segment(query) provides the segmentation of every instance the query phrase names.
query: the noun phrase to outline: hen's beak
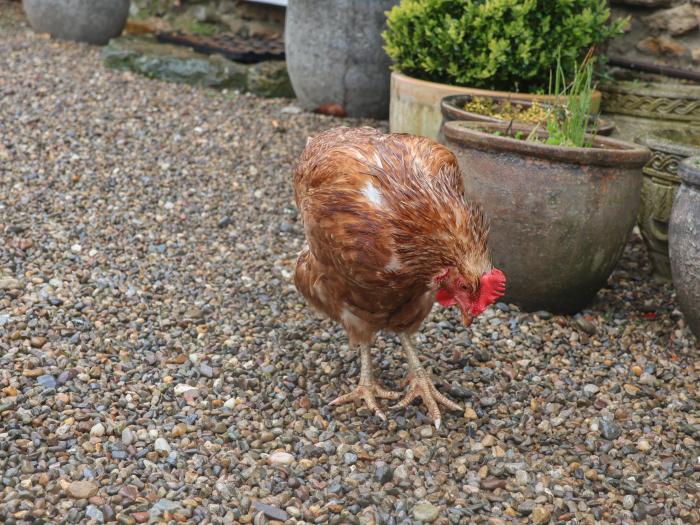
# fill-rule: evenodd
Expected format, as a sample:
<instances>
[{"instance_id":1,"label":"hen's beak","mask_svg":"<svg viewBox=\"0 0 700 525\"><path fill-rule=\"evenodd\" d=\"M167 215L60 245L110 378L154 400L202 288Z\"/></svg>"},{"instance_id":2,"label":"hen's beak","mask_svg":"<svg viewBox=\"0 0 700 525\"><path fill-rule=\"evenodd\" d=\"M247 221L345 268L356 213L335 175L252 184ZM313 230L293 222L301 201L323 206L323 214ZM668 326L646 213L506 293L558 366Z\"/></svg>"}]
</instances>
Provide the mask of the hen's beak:
<instances>
[{"instance_id":1,"label":"hen's beak","mask_svg":"<svg viewBox=\"0 0 700 525\"><path fill-rule=\"evenodd\" d=\"M465 326L470 326L472 322L473 318L471 311L471 304L466 302L466 304L462 301L458 301L458 306L461 312L462 316L462 321Z\"/></svg>"}]
</instances>

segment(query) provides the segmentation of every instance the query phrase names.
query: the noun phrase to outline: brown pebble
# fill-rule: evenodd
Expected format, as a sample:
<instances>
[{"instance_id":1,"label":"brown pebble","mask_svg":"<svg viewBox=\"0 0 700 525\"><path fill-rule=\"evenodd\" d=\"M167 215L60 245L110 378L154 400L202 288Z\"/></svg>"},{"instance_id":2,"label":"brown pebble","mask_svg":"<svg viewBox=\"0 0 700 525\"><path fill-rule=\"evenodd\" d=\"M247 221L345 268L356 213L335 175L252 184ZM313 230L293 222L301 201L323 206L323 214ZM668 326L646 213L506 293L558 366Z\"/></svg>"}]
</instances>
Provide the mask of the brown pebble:
<instances>
[{"instance_id":1,"label":"brown pebble","mask_svg":"<svg viewBox=\"0 0 700 525\"><path fill-rule=\"evenodd\" d=\"M482 489L489 490L494 490L497 488L505 488L507 483L505 479L491 478L488 478L481 480L480 485Z\"/></svg>"}]
</instances>

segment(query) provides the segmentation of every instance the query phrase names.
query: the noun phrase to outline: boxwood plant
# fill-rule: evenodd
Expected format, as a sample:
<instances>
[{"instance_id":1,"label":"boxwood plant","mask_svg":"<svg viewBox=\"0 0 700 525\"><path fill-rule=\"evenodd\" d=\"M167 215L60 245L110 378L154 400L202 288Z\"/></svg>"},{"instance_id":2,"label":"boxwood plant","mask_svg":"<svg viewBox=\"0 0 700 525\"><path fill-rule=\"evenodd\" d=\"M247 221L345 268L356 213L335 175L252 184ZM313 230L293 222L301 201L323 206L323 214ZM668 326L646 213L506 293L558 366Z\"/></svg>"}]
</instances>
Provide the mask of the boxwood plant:
<instances>
[{"instance_id":1,"label":"boxwood plant","mask_svg":"<svg viewBox=\"0 0 700 525\"><path fill-rule=\"evenodd\" d=\"M610 21L610 11L605 0L403 0L387 13L387 30L383 33L386 51L395 63L395 69L413 77L449 84L496 90L541 93L547 92L559 54L563 73L572 78L577 65L591 47L621 33L624 20Z\"/></svg>"}]
</instances>

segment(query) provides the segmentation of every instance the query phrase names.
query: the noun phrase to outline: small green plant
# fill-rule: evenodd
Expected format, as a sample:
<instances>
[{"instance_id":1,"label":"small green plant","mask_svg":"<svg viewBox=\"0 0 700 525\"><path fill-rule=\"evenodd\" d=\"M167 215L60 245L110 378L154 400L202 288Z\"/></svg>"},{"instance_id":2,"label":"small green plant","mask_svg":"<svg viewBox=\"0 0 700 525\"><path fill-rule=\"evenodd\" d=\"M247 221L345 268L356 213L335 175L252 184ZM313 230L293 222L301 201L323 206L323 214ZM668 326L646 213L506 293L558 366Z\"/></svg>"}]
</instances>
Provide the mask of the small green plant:
<instances>
[{"instance_id":1,"label":"small green plant","mask_svg":"<svg viewBox=\"0 0 700 525\"><path fill-rule=\"evenodd\" d=\"M555 58L552 50L559 47L561 51L561 67L567 76L573 76L576 62L580 61L589 48L621 33L625 20L609 21L611 13L606 0L404 0L387 13L387 29L383 34L385 49L394 62L394 69L421 79L479 88L536 93L543 93L547 90L550 71L555 67Z\"/></svg>"},{"instance_id":2,"label":"small green plant","mask_svg":"<svg viewBox=\"0 0 700 525\"><path fill-rule=\"evenodd\" d=\"M546 123L548 133L547 144L574 147L591 147L595 129L588 129L591 121L591 108L594 89L593 80L593 59L591 50L580 67L576 67L573 80L568 85L559 57L557 57L556 69L554 73L554 92L550 87L550 94L555 95L555 102L548 113Z\"/></svg>"}]
</instances>

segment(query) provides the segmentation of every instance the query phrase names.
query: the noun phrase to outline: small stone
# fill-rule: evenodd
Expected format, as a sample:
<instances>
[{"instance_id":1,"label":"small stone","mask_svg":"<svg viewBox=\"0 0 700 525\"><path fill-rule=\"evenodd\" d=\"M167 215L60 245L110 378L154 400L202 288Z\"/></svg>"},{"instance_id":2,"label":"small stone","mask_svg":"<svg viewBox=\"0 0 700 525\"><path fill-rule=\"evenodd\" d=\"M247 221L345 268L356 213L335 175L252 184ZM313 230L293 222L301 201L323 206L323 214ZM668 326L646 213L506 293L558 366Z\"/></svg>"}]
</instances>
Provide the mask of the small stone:
<instances>
[{"instance_id":1,"label":"small stone","mask_svg":"<svg viewBox=\"0 0 700 525\"><path fill-rule=\"evenodd\" d=\"M20 281L14 278L5 276L7 277L0 277L0 290L15 290L20 288Z\"/></svg>"},{"instance_id":2,"label":"small stone","mask_svg":"<svg viewBox=\"0 0 700 525\"><path fill-rule=\"evenodd\" d=\"M187 431L187 425L184 423L179 423L175 425L171 431L171 436L176 438L179 437L183 436Z\"/></svg>"},{"instance_id":3,"label":"small stone","mask_svg":"<svg viewBox=\"0 0 700 525\"><path fill-rule=\"evenodd\" d=\"M497 399L495 397L491 396L487 396L480 399L480 402L481 406L485 407L489 407L494 405L497 403Z\"/></svg>"},{"instance_id":4,"label":"small stone","mask_svg":"<svg viewBox=\"0 0 700 525\"><path fill-rule=\"evenodd\" d=\"M172 501L168 499L161 498L151 507L150 512L160 514L164 512L172 512L180 508L181 506L180 502Z\"/></svg>"},{"instance_id":5,"label":"small stone","mask_svg":"<svg viewBox=\"0 0 700 525\"><path fill-rule=\"evenodd\" d=\"M582 331L591 336L595 335L597 330L594 324L588 320L582 317L578 317L576 320L576 324Z\"/></svg>"},{"instance_id":6,"label":"small stone","mask_svg":"<svg viewBox=\"0 0 700 525\"><path fill-rule=\"evenodd\" d=\"M131 516L137 523L146 523L150 518L150 514L147 512L135 512L131 514Z\"/></svg>"},{"instance_id":7,"label":"small stone","mask_svg":"<svg viewBox=\"0 0 700 525\"><path fill-rule=\"evenodd\" d=\"M604 438L610 440L614 440L620 437L622 433L622 431L618 424L613 420L609 418L601 418L600 422L600 426L601 434Z\"/></svg>"},{"instance_id":8,"label":"small stone","mask_svg":"<svg viewBox=\"0 0 700 525\"><path fill-rule=\"evenodd\" d=\"M645 372L643 373L642 373L639 379L639 383L645 385L649 386L653 386L655 384L656 380L655 376L646 372Z\"/></svg>"},{"instance_id":9,"label":"small stone","mask_svg":"<svg viewBox=\"0 0 700 525\"><path fill-rule=\"evenodd\" d=\"M212 367L206 363L201 363L200 367L200 371L202 375L208 378L212 378L214 376L214 372Z\"/></svg>"},{"instance_id":10,"label":"small stone","mask_svg":"<svg viewBox=\"0 0 700 525\"><path fill-rule=\"evenodd\" d=\"M495 445L496 441L494 436L490 434L488 434L484 436L485 437L481 440L481 444L485 447L491 447Z\"/></svg>"},{"instance_id":11,"label":"small stone","mask_svg":"<svg viewBox=\"0 0 700 525\"><path fill-rule=\"evenodd\" d=\"M623 501L623 508L627 510L631 510L634 507L635 503L635 499L634 495L629 494L624 496Z\"/></svg>"},{"instance_id":12,"label":"small stone","mask_svg":"<svg viewBox=\"0 0 700 525\"><path fill-rule=\"evenodd\" d=\"M53 375L46 374L38 377L36 382L44 388L56 388L57 384L56 380Z\"/></svg>"},{"instance_id":13,"label":"small stone","mask_svg":"<svg viewBox=\"0 0 700 525\"><path fill-rule=\"evenodd\" d=\"M529 480L529 476L527 472L524 470L520 469L516 471L515 475L516 481L519 485L523 486L528 484Z\"/></svg>"},{"instance_id":14,"label":"small stone","mask_svg":"<svg viewBox=\"0 0 700 525\"><path fill-rule=\"evenodd\" d=\"M408 473L406 468L404 465L400 465L394 469L393 475L393 479L398 482L408 479Z\"/></svg>"},{"instance_id":15,"label":"small stone","mask_svg":"<svg viewBox=\"0 0 700 525\"><path fill-rule=\"evenodd\" d=\"M648 440L643 438L637 442L637 449L642 452L647 452L651 450L652 446Z\"/></svg>"},{"instance_id":16,"label":"small stone","mask_svg":"<svg viewBox=\"0 0 700 525\"><path fill-rule=\"evenodd\" d=\"M67 490L70 496L76 499L87 499L93 496L97 493L99 487L98 484L92 481L74 481L68 485Z\"/></svg>"},{"instance_id":17,"label":"small stone","mask_svg":"<svg viewBox=\"0 0 700 525\"><path fill-rule=\"evenodd\" d=\"M217 223L218 228L224 228L234 223L231 217L227 216L225 216L219 220L218 225Z\"/></svg>"},{"instance_id":18,"label":"small stone","mask_svg":"<svg viewBox=\"0 0 700 525\"><path fill-rule=\"evenodd\" d=\"M356 463L358 458L356 454L349 452L348 452L344 454L343 459L345 464L348 465L352 465Z\"/></svg>"},{"instance_id":19,"label":"small stone","mask_svg":"<svg viewBox=\"0 0 700 525\"><path fill-rule=\"evenodd\" d=\"M198 389L195 387L193 387L187 384L179 384L174 387L174 393L180 395L187 393L195 393L191 391L195 391Z\"/></svg>"},{"instance_id":20,"label":"small stone","mask_svg":"<svg viewBox=\"0 0 700 525\"><path fill-rule=\"evenodd\" d=\"M543 311L538 311L533 314L543 320L547 320L551 319L553 315L550 312L541 310Z\"/></svg>"},{"instance_id":21,"label":"small stone","mask_svg":"<svg viewBox=\"0 0 700 525\"><path fill-rule=\"evenodd\" d=\"M599 387L596 385L590 383L585 385L583 389L585 394L590 395L588 396L594 395L599 392Z\"/></svg>"},{"instance_id":22,"label":"small stone","mask_svg":"<svg viewBox=\"0 0 700 525\"><path fill-rule=\"evenodd\" d=\"M269 455L268 461L273 465L292 465L295 461L295 457L291 454L287 452L281 451L276 451Z\"/></svg>"},{"instance_id":23,"label":"small stone","mask_svg":"<svg viewBox=\"0 0 700 525\"><path fill-rule=\"evenodd\" d=\"M44 346L48 340L44 337L40 336L35 336L30 338L30 343L32 347L36 348L40 348Z\"/></svg>"},{"instance_id":24,"label":"small stone","mask_svg":"<svg viewBox=\"0 0 700 525\"><path fill-rule=\"evenodd\" d=\"M281 113L286 114L298 114L302 112L301 108L297 106L289 105L291 106L286 106L281 109Z\"/></svg>"},{"instance_id":25,"label":"small stone","mask_svg":"<svg viewBox=\"0 0 700 525\"><path fill-rule=\"evenodd\" d=\"M124 428L121 434L121 439L122 443L126 446L130 445L134 440L134 433L127 427L128 428Z\"/></svg>"},{"instance_id":26,"label":"small stone","mask_svg":"<svg viewBox=\"0 0 700 525\"><path fill-rule=\"evenodd\" d=\"M470 407L465 407L464 417L469 420L473 420L478 419L478 416L474 409Z\"/></svg>"},{"instance_id":27,"label":"small stone","mask_svg":"<svg viewBox=\"0 0 700 525\"><path fill-rule=\"evenodd\" d=\"M98 423L94 425L93 426L90 431L90 435L94 437L101 437L105 434L105 430L106 430L103 424L102 423Z\"/></svg>"},{"instance_id":28,"label":"small stone","mask_svg":"<svg viewBox=\"0 0 700 525\"><path fill-rule=\"evenodd\" d=\"M535 506L535 502L532 500L526 500L522 502L517 506L517 513L523 516L527 516L531 514L534 510Z\"/></svg>"},{"instance_id":29,"label":"small stone","mask_svg":"<svg viewBox=\"0 0 700 525\"><path fill-rule=\"evenodd\" d=\"M540 506L535 506L530 516L531 520L534 525L543 525L549 522L551 516L551 512L548 508Z\"/></svg>"},{"instance_id":30,"label":"small stone","mask_svg":"<svg viewBox=\"0 0 700 525\"><path fill-rule=\"evenodd\" d=\"M100 523L104 522L104 516L102 511L98 509L95 505L88 505L86 509L86 515L87 517Z\"/></svg>"},{"instance_id":31,"label":"small stone","mask_svg":"<svg viewBox=\"0 0 700 525\"><path fill-rule=\"evenodd\" d=\"M288 519L287 513L283 510L277 507L258 501L253 501L252 506L257 510L264 513L267 516L272 519L284 522Z\"/></svg>"},{"instance_id":32,"label":"small stone","mask_svg":"<svg viewBox=\"0 0 700 525\"><path fill-rule=\"evenodd\" d=\"M381 483L385 483L389 482L392 478L393 472L390 466L382 462L376 465L374 476L376 480Z\"/></svg>"},{"instance_id":33,"label":"small stone","mask_svg":"<svg viewBox=\"0 0 700 525\"><path fill-rule=\"evenodd\" d=\"M485 490L494 490L498 488L505 488L507 483L505 479L491 478L487 478L480 481L480 487Z\"/></svg>"},{"instance_id":34,"label":"small stone","mask_svg":"<svg viewBox=\"0 0 700 525\"><path fill-rule=\"evenodd\" d=\"M435 506L430 503L421 503L414 506L413 511L413 517L418 521L425 523L431 523L436 520L439 514L439 509Z\"/></svg>"},{"instance_id":35,"label":"small stone","mask_svg":"<svg viewBox=\"0 0 700 525\"><path fill-rule=\"evenodd\" d=\"M433 427L428 425L421 427L419 432L421 437L426 438L432 437L433 433Z\"/></svg>"},{"instance_id":36,"label":"small stone","mask_svg":"<svg viewBox=\"0 0 700 525\"><path fill-rule=\"evenodd\" d=\"M640 392L640 388L634 385L630 384L624 384L623 387L626 393L631 396L635 396Z\"/></svg>"},{"instance_id":37,"label":"small stone","mask_svg":"<svg viewBox=\"0 0 700 525\"><path fill-rule=\"evenodd\" d=\"M632 371L634 375L639 376L643 373L643 371L642 367L638 365L635 365L631 367L631 371Z\"/></svg>"},{"instance_id":38,"label":"small stone","mask_svg":"<svg viewBox=\"0 0 700 525\"><path fill-rule=\"evenodd\" d=\"M224 407L230 410L232 410L236 407L237 401L235 398L230 398L224 402Z\"/></svg>"},{"instance_id":39,"label":"small stone","mask_svg":"<svg viewBox=\"0 0 700 525\"><path fill-rule=\"evenodd\" d=\"M160 454L160 455L165 456L172 450L168 442L162 437L160 437L155 440L154 445L154 450Z\"/></svg>"}]
</instances>

